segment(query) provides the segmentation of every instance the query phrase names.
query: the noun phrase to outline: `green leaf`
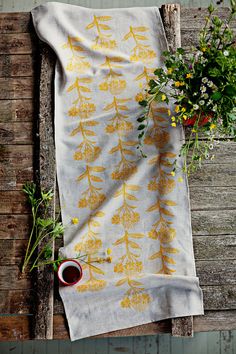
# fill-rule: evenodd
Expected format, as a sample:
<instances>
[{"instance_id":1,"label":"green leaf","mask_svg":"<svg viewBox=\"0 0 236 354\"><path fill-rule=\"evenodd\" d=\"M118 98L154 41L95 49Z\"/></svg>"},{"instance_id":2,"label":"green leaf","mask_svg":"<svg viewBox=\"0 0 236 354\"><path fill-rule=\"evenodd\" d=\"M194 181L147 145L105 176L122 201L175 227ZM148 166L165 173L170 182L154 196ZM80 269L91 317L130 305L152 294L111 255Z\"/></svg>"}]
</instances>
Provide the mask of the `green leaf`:
<instances>
[{"instance_id":1,"label":"green leaf","mask_svg":"<svg viewBox=\"0 0 236 354\"><path fill-rule=\"evenodd\" d=\"M211 95L211 99L215 101L218 101L222 96L222 94L218 91L216 92L215 92Z\"/></svg>"},{"instance_id":2,"label":"green leaf","mask_svg":"<svg viewBox=\"0 0 236 354\"><path fill-rule=\"evenodd\" d=\"M225 94L229 96L229 97L233 97L236 96L236 87L232 85L227 85L224 90Z\"/></svg>"},{"instance_id":3,"label":"green leaf","mask_svg":"<svg viewBox=\"0 0 236 354\"><path fill-rule=\"evenodd\" d=\"M147 119L146 118L145 116L144 116L141 117L137 119L138 122L142 122Z\"/></svg>"},{"instance_id":4,"label":"green leaf","mask_svg":"<svg viewBox=\"0 0 236 354\"><path fill-rule=\"evenodd\" d=\"M139 104L142 106L146 107L148 104L147 100L141 100L143 101L139 101Z\"/></svg>"},{"instance_id":5,"label":"green leaf","mask_svg":"<svg viewBox=\"0 0 236 354\"><path fill-rule=\"evenodd\" d=\"M138 130L142 130L145 129L145 125L143 124L142 124L138 126Z\"/></svg>"}]
</instances>

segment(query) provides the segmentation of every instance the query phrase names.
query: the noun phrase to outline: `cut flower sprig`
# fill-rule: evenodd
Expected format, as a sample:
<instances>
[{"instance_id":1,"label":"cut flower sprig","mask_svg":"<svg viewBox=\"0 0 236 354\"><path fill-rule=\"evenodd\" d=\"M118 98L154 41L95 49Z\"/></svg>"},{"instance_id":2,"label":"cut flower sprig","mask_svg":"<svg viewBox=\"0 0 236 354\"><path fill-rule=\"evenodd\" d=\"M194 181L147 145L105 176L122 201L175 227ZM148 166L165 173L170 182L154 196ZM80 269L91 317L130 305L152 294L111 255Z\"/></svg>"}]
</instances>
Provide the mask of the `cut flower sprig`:
<instances>
[{"instance_id":1,"label":"cut flower sprig","mask_svg":"<svg viewBox=\"0 0 236 354\"><path fill-rule=\"evenodd\" d=\"M184 158L183 171L189 174L202 165L202 161L206 159L213 159L212 149L218 143L219 138L224 140L230 137L235 139L236 135L236 49L233 31L230 27L231 21L235 17L236 9L235 0L231 0L230 12L227 20L223 21L218 17L214 15L215 9L213 5L208 6L208 15L205 19L205 24L199 35L198 45L187 52L182 48L178 48L174 54L168 51L163 52L164 66L155 70L153 79L149 81L148 86L143 97L139 102L143 109L142 115L137 120L139 124L138 128L139 148L142 156L146 156L143 150L143 142L150 118L150 113L153 105L163 103L167 105L170 103L175 104L174 112L168 110L169 122L173 129L180 124L184 126L188 132L186 141L182 145L180 153ZM177 169L175 160L173 171Z\"/></svg>"}]
</instances>

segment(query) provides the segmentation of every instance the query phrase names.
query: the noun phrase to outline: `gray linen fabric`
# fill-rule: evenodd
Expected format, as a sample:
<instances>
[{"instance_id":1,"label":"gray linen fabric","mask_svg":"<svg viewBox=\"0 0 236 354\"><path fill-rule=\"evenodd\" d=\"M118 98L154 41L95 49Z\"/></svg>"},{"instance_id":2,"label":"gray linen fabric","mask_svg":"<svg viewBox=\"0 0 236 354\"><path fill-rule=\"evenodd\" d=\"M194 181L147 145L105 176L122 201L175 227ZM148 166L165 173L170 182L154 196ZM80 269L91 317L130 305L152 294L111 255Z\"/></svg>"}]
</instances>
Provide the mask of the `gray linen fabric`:
<instances>
[{"instance_id":1,"label":"gray linen fabric","mask_svg":"<svg viewBox=\"0 0 236 354\"><path fill-rule=\"evenodd\" d=\"M190 216L188 187L186 177L180 172L172 174L172 164L176 158L180 167L183 161L177 155L184 137L181 127L172 128L170 118L174 113L174 106L158 105L152 107L151 120L144 141L144 148L147 158L141 158L137 148L137 118L143 112L139 102L143 97L147 83L152 77L154 68L162 65L161 52L167 48L166 40L158 8L92 9L58 3L47 3L32 10L34 25L39 37L53 48L58 58L55 73L55 135L57 174L63 223L66 227L64 238L64 246L60 251L64 257L74 258L79 254L84 254L83 277L79 283L70 287L60 287L60 292L65 308L72 340L168 318L203 314L202 292L195 271Z\"/></svg>"}]
</instances>

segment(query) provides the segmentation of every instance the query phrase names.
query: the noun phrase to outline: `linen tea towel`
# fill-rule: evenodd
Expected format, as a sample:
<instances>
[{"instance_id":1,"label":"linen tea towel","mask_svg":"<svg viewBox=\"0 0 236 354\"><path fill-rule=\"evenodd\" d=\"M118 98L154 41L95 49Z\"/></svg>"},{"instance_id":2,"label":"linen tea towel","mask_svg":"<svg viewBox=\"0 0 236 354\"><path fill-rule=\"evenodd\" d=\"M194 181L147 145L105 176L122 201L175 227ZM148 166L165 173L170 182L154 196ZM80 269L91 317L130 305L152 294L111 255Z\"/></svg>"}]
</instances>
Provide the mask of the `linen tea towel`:
<instances>
[{"instance_id":1,"label":"linen tea towel","mask_svg":"<svg viewBox=\"0 0 236 354\"><path fill-rule=\"evenodd\" d=\"M137 118L143 112L138 102L142 98L145 86L152 77L154 68L162 65L161 53L168 48L158 8L90 9L59 3L47 3L32 10L33 22L39 37L50 45L57 55L57 62L55 70L55 138L57 173L63 225L65 225L64 246L60 251L64 257L75 258L79 253L85 255L86 262L83 266L83 278L76 286L59 288L64 305L72 340L168 318L203 314L203 304L202 295L195 269L192 241L188 189L186 177L182 175L183 183L179 182L179 176L171 174L173 161L177 159L180 166L182 162L178 155L178 151L184 137L181 127L173 128L170 123L170 113L174 111L174 106L157 105L153 108L152 117L144 143L146 159L140 157L137 147ZM108 249L112 251L111 257L106 257Z\"/></svg>"}]
</instances>

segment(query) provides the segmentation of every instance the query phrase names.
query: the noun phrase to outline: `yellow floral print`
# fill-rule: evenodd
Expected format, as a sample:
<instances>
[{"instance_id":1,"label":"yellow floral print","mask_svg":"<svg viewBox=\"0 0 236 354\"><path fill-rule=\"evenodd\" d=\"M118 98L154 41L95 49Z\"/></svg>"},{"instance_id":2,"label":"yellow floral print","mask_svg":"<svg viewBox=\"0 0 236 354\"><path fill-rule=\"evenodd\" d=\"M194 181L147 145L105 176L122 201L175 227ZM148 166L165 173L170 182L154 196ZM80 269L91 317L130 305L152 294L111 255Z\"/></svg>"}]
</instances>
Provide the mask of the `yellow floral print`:
<instances>
[{"instance_id":1,"label":"yellow floral print","mask_svg":"<svg viewBox=\"0 0 236 354\"><path fill-rule=\"evenodd\" d=\"M150 117L153 121L153 125L152 129L148 131L144 140L144 143L148 145L155 145L159 149L163 149L169 141L169 134L166 130L167 126L168 126L168 122L165 117L162 116L162 114L166 114L168 110L167 108L163 107L159 107L155 105L155 103L154 102L151 106L150 113Z\"/></svg>"},{"instance_id":2,"label":"yellow floral print","mask_svg":"<svg viewBox=\"0 0 236 354\"><path fill-rule=\"evenodd\" d=\"M123 180L132 174L137 171L136 162L133 160L129 160L126 155L133 156L136 154L128 147L134 146L138 143L134 141L125 141L124 136L128 134L133 128L133 124L127 121L128 115L121 113L121 111L128 111L128 107L124 104L131 99L121 99L114 97L112 102L103 109L106 111L114 110L115 114L110 120L111 123L106 126L106 133L116 133L118 136L118 144L109 151L110 154L115 154L113 153L119 152L121 157L121 161L117 164L115 169L112 173L111 178L118 180Z\"/></svg>"},{"instance_id":3,"label":"yellow floral print","mask_svg":"<svg viewBox=\"0 0 236 354\"><path fill-rule=\"evenodd\" d=\"M141 33L149 31L149 30L146 26L134 27L130 26L130 29L128 33L124 36L123 40L125 41L131 38L135 41L135 46L132 50L132 55L130 56L130 60L133 61L151 62L156 56L156 53L151 49L150 45L141 43L140 41L147 41L148 37L142 34L139 33Z\"/></svg>"},{"instance_id":4,"label":"yellow floral print","mask_svg":"<svg viewBox=\"0 0 236 354\"><path fill-rule=\"evenodd\" d=\"M93 261L97 260L97 255L98 251L102 248L102 241L99 237L99 233L93 230L93 228L97 228L101 226L100 222L96 219L102 217L106 214L100 211L98 211L92 215L88 221L87 224L88 231L81 237L81 242L77 244L74 249L75 251L86 255L85 265L83 265L83 271L88 271L88 280L78 286L77 287L77 291L81 292L90 291L98 291L103 289L106 285L106 281L102 279L98 279L96 275L104 275L104 272L98 267L93 265Z\"/></svg>"},{"instance_id":5,"label":"yellow floral print","mask_svg":"<svg viewBox=\"0 0 236 354\"><path fill-rule=\"evenodd\" d=\"M143 238L145 234L132 232L128 231L139 221L140 217L139 213L134 212L135 206L128 203L128 200L134 202L139 200L131 192L139 191L140 187L136 185L131 185L124 182L122 188L116 192L114 196L115 198L122 197L122 206L118 208L113 216L112 221L113 224L120 224L124 228L124 233L121 238L120 238L114 242L114 246L122 246L125 252L125 254L119 258L118 262L114 267L114 272L123 275L121 279L117 281L116 286L120 286L126 283L129 287L120 303L122 308L132 308L138 311L144 311L150 302L151 301L151 297L143 291L145 290L142 286L142 282L135 280L142 277L143 264L139 259L141 251L141 248L137 241Z\"/></svg>"},{"instance_id":6,"label":"yellow floral print","mask_svg":"<svg viewBox=\"0 0 236 354\"><path fill-rule=\"evenodd\" d=\"M79 201L78 206L80 208L87 208L87 207L92 210L96 209L103 203L106 198L106 196L101 192L101 188L93 184L95 183L99 183L104 182L102 178L91 173L99 173L105 171L105 168L101 166L89 166L87 163L85 171L77 178L78 183L79 182L86 178L86 179L88 183L88 188L84 191L81 193L82 197Z\"/></svg>"},{"instance_id":7,"label":"yellow floral print","mask_svg":"<svg viewBox=\"0 0 236 354\"><path fill-rule=\"evenodd\" d=\"M84 52L84 48L81 45L82 40L78 37L74 37L68 36L68 40L67 41L62 47L64 49L70 49L72 55L69 59L69 61L66 67L66 70L71 71L73 71L79 73L83 73L88 70L91 66L90 63L85 60L85 56L80 54Z\"/></svg>"},{"instance_id":8,"label":"yellow floral print","mask_svg":"<svg viewBox=\"0 0 236 354\"><path fill-rule=\"evenodd\" d=\"M110 31L111 29L109 25L102 23L105 22L109 21L113 18L110 16L98 16L94 15L93 17L93 21L89 24L87 25L86 29L90 29L95 28L97 32L97 35L92 46L92 49L97 50L102 50L104 53L104 50L108 50L113 49L117 47L117 44L115 40L111 39L111 34L107 34L107 33L103 31Z\"/></svg>"},{"instance_id":9,"label":"yellow floral print","mask_svg":"<svg viewBox=\"0 0 236 354\"><path fill-rule=\"evenodd\" d=\"M135 79L135 81L140 81L141 86L142 90L142 92L137 93L136 97L135 98L136 101L139 102L145 99L146 99L146 95L144 95L144 87L147 87L150 80L153 79L154 75L154 73L153 75L154 70L153 68L149 68L145 66L144 65L144 69L142 73L138 75ZM144 84L143 82L144 80Z\"/></svg>"},{"instance_id":10,"label":"yellow floral print","mask_svg":"<svg viewBox=\"0 0 236 354\"><path fill-rule=\"evenodd\" d=\"M105 63L104 63L100 66L103 67L109 70L106 76L105 75L105 80L99 85L99 89L103 91L109 91L112 95L116 95L121 93L126 87L126 80L119 78L123 75L119 73L118 73L113 69L123 67L115 63L120 63L123 59L119 57L111 57L113 58L106 57Z\"/></svg>"},{"instance_id":11,"label":"yellow floral print","mask_svg":"<svg viewBox=\"0 0 236 354\"><path fill-rule=\"evenodd\" d=\"M176 238L176 230L171 225L174 223L170 219L175 215L169 209L169 207L173 207L177 204L170 199L166 199L166 195L172 192L175 187L175 180L173 179L174 175L172 174L173 162L176 158L176 154L166 151L169 140L169 134L166 130L168 121L161 114L168 114L168 109L164 107L152 107L151 116L153 120L153 128L149 135L145 140L145 144L153 144L157 146L159 154L153 158L149 160L149 164L157 166L157 172L148 184L148 191L158 191L159 195L156 203L148 208L148 212L159 212L159 220L153 224L151 230L148 234L149 238L154 239L159 241L159 250L148 258L151 260L161 259L161 267L158 271L159 274L166 274L170 275L176 271L171 266L176 264L175 260L167 254L175 254L179 252L179 250L171 246L171 242Z\"/></svg>"}]
</instances>

